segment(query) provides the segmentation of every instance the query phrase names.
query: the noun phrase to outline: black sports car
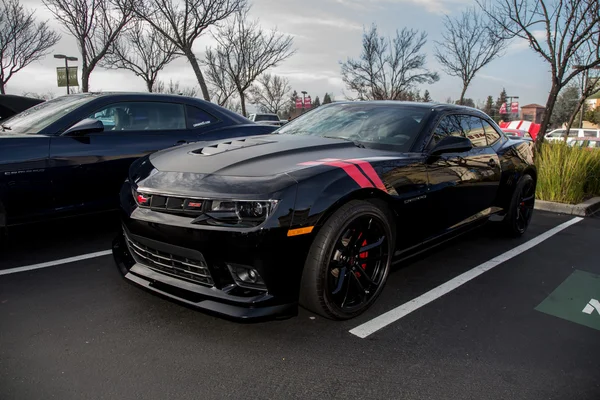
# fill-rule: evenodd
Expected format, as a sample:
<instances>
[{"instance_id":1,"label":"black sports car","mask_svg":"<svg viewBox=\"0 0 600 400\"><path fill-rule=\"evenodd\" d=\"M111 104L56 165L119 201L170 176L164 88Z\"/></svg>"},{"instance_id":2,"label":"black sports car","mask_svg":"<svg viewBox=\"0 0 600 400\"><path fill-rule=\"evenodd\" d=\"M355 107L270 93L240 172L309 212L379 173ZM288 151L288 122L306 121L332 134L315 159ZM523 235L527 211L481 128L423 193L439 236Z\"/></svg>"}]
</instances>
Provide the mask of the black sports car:
<instances>
[{"instance_id":1,"label":"black sports car","mask_svg":"<svg viewBox=\"0 0 600 400\"><path fill-rule=\"evenodd\" d=\"M508 139L486 114L471 108L446 105L394 102L347 102L319 107L269 135L203 144L191 144L160 152L136 161L121 192L124 232L114 241L113 252L119 268L127 279L149 290L194 307L237 318L248 318L295 314L298 303L321 316L337 319L352 318L367 309L377 298L386 282L393 256L423 248L443 236L495 216L509 234L519 235L526 231L533 211L536 176L531 141Z\"/></svg>"},{"instance_id":2,"label":"black sports car","mask_svg":"<svg viewBox=\"0 0 600 400\"><path fill-rule=\"evenodd\" d=\"M0 231L7 226L45 219L118 208L119 189L126 178L129 167L134 160L155 151L189 142L205 140L210 141L242 136L272 133L276 128L257 124L224 108L202 100L182 96L129 93L88 93L60 97L34 106L0 123Z\"/></svg>"},{"instance_id":3,"label":"black sports car","mask_svg":"<svg viewBox=\"0 0 600 400\"><path fill-rule=\"evenodd\" d=\"M0 121L4 120L29 108L40 103L44 102L44 100L40 99L23 96L11 95L0 95Z\"/></svg>"}]
</instances>

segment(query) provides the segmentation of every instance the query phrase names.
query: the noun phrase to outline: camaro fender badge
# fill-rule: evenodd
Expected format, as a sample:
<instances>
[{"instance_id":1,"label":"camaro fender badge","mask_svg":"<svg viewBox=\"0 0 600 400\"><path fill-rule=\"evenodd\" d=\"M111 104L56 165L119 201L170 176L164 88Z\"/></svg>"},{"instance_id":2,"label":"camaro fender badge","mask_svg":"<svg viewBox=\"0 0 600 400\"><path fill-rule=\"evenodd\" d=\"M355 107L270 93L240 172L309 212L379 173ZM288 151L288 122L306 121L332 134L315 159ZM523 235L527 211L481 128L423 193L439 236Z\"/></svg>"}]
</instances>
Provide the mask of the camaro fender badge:
<instances>
[{"instance_id":1,"label":"camaro fender badge","mask_svg":"<svg viewBox=\"0 0 600 400\"><path fill-rule=\"evenodd\" d=\"M302 166L311 166L324 165L337 167L343 169L349 177L353 179L361 188L371 188L375 187L388 193L388 191L382 180L369 162L358 159L347 159L343 160L339 159L322 159L315 161L310 161L296 164Z\"/></svg>"},{"instance_id":2,"label":"camaro fender badge","mask_svg":"<svg viewBox=\"0 0 600 400\"><path fill-rule=\"evenodd\" d=\"M423 199L427 198L427 195L422 195L420 196L405 200L404 203L405 204L411 203L419 200L423 200Z\"/></svg>"}]
</instances>

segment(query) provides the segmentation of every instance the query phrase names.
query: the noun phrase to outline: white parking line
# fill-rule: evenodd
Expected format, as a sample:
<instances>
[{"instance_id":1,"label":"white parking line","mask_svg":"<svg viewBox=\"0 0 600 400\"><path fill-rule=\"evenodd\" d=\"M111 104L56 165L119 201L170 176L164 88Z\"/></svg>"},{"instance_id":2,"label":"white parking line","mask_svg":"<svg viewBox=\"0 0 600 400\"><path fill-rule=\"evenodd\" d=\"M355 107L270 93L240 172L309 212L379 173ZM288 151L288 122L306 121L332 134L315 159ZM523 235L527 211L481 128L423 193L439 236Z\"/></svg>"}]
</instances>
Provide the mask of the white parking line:
<instances>
[{"instance_id":1,"label":"white parking line","mask_svg":"<svg viewBox=\"0 0 600 400\"><path fill-rule=\"evenodd\" d=\"M104 250L106 251L101 251L57 260L26 266L8 269L0 270L0 275L6 275L21 272L39 269L45 268L57 265L69 263L88 259L95 258L103 256L109 255L113 252L110 250Z\"/></svg>"},{"instance_id":2,"label":"white parking line","mask_svg":"<svg viewBox=\"0 0 600 400\"><path fill-rule=\"evenodd\" d=\"M502 254L458 276L412 300L397 307L377 317L350 330L349 332L361 338L365 338L377 331L389 325L457 288L487 271L512 258L532 248L568 227L577 223L584 218L576 217Z\"/></svg>"}]
</instances>

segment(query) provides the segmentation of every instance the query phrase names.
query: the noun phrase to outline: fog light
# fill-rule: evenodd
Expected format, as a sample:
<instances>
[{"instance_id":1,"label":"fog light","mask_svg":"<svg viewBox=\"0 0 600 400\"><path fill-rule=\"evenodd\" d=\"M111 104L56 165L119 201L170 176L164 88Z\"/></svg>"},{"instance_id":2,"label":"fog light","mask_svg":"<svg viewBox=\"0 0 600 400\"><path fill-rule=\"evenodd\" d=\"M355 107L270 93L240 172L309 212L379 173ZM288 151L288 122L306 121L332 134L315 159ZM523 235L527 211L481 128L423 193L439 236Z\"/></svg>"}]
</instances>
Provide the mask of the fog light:
<instances>
[{"instance_id":1,"label":"fog light","mask_svg":"<svg viewBox=\"0 0 600 400\"><path fill-rule=\"evenodd\" d=\"M251 267L232 263L227 263L227 266L230 272L232 277L237 285L241 287L254 289L261 290L266 290L265 284L257 270Z\"/></svg>"}]
</instances>

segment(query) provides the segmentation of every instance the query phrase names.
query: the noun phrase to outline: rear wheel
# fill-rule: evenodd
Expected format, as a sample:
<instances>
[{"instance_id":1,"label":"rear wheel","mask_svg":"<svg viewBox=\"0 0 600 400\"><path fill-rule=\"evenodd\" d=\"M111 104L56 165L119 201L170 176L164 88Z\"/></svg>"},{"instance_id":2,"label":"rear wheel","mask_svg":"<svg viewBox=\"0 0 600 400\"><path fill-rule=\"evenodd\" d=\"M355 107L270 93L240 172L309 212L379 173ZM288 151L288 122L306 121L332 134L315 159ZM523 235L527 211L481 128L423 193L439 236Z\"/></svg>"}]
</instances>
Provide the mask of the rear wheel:
<instances>
[{"instance_id":1,"label":"rear wheel","mask_svg":"<svg viewBox=\"0 0 600 400\"><path fill-rule=\"evenodd\" d=\"M367 201L350 201L329 217L315 238L311 247L305 263L301 284L300 303L308 309L327 318L338 319L348 319L359 315L372 305L381 292L388 276L394 249L393 218L384 205L379 206Z\"/></svg>"},{"instance_id":2,"label":"rear wheel","mask_svg":"<svg viewBox=\"0 0 600 400\"><path fill-rule=\"evenodd\" d=\"M530 175L524 174L519 180L512 197L507 214L503 222L505 230L510 236L520 236L524 234L527 229L533 214L535 202L535 181Z\"/></svg>"}]
</instances>

